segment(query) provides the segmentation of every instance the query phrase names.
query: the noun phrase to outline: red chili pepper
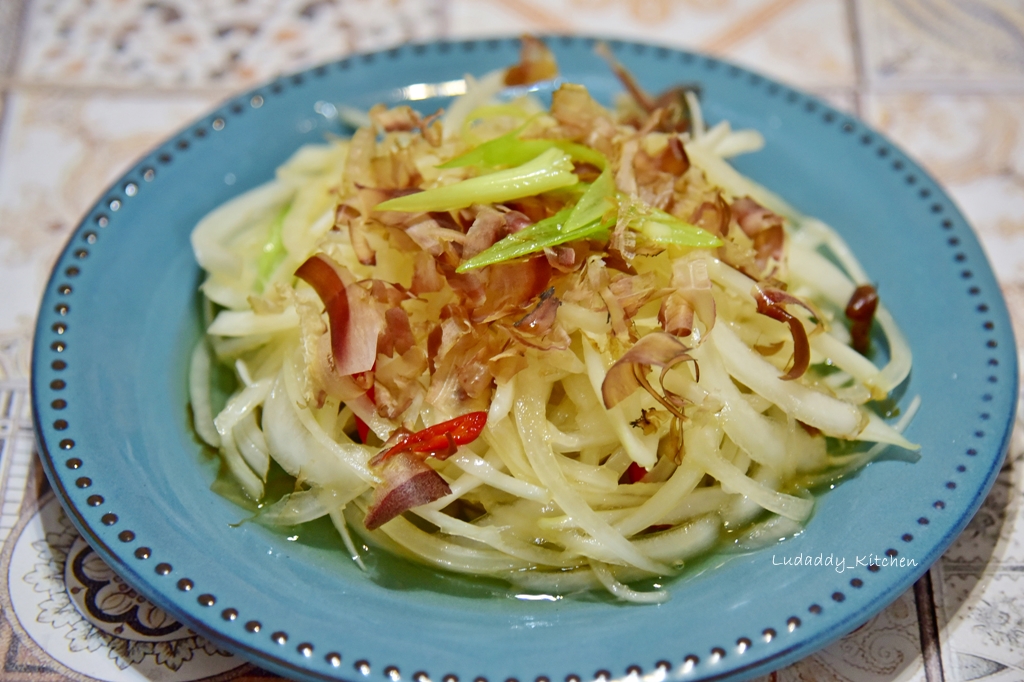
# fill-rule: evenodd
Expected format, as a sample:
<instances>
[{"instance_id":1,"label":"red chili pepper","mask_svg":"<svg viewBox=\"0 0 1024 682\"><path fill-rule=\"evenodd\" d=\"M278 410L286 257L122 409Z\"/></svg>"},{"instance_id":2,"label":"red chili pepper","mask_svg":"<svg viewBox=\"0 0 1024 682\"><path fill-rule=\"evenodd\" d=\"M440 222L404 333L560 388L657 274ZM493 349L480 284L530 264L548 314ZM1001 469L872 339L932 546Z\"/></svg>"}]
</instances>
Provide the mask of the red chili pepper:
<instances>
[{"instance_id":1,"label":"red chili pepper","mask_svg":"<svg viewBox=\"0 0 1024 682\"><path fill-rule=\"evenodd\" d=\"M480 411L466 414L424 429L409 435L391 448L375 458L373 463L376 464L399 452L411 452L433 457L442 460L455 453L457 446L470 443L478 437L486 424L487 412Z\"/></svg>"},{"instance_id":2,"label":"red chili pepper","mask_svg":"<svg viewBox=\"0 0 1024 682\"><path fill-rule=\"evenodd\" d=\"M355 421L358 435L361 443L365 444L367 442L367 438L370 432L370 428L362 419L355 415ZM374 386L372 386L367 390L366 395L371 402L375 402Z\"/></svg>"},{"instance_id":3,"label":"red chili pepper","mask_svg":"<svg viewBox=\"0 0 1024 682\"><path fill-rule=\"evenodd\" d=\"M647 470L635 462L631 462L630 466L626 470L623 477L625 483L630 484L636 483L642 480L644 476L648 473Z\"/></svg>"}]
</instances>

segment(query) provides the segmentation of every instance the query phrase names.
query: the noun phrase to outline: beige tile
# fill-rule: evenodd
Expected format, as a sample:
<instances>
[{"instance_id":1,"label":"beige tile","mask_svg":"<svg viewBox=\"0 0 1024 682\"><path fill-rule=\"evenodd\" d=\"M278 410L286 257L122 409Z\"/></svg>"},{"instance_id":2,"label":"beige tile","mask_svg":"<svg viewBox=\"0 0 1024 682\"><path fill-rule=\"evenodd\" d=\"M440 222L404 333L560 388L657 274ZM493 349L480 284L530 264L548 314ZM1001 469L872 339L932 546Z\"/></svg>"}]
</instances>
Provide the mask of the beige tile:
<instances>
[{"instance_id":1,"label":"beige tile","mask_svg":"<svg viewBox=\"0 0 1024 682\"><path fill-rule=\"evenodd\" d=\"M717 44L713 41L700 43L709 49L782 80L805 88L838 87L852 87L856 80L850 36L845 7L842 2L791 2L762 24L755 24L743 39Z\"/></svg>"},{"instance_id":2,"label":"beige tile","mask_svg":"<svg viewBox=\"0 0 1024 682\"><path fill-rule=\"evenodd\" d=\"M1021 353L1021 346L1024 341L1024 282L1002 282L1001 286L1003 294L1008 306L1018 346L1018 358L1023 368L1024 366L1024 358Z\"/></svg>"},{"instance_id":3,"label":"beige tile","mask_svg":"<svg viewBox=\"0 0 1024 682\"><path fill-rule=\"evenodd\" d=\"M560 32L612 36L712 52L800 86L821 88L852 85L855 80L849 29L842 0L452 0L450 4L451 33L465 37L523 32Z\"/></svg>"},{"instance_id":4,"label":"beige tile","mask_svg":"<svg viewBox=\"0 0 1024 682\"><path fill-rule=\"evenodd\" d=\"M441 28L440 0L250 0L244 3L208 2L204 0L166 0L162 2L126 2L122 0L96 0L86 3L75 0L46 0L32 3L19 74L26 81L81 85L105 85L123 87L239 87L355 51L378 49L405 41L437 37Z\"/></svg>"},{"instance_id":5,"label":"beige tile","mask_svg":"<svg viewBox=\"0 0 1024 682\"><path fill-rule=\"evenodd\" d=\"M477 33L505 33L524 28L539 32L549 31L646 39L654 42L694 47L704 37L724 35L735 30L736 20L763 6L772 4L770 0L730 0L718 1L684 0L675 2L664 0L454 0L449 7L452 34L469 37ZM517 22L507 27L504 22L509 20Z\"/></svg>"},{"instance_id":6,"label":"beige tile","mask_svg":"<svg viewBox=\"0 0 1024 682\"><path fill-rule=\"evenodd\" d=\"M918 94L880 95L869 98L868 113L872 122L892 137L943 183L981 237L1000 282L1005 286L1024 283L1024 96Z\"/></svg>"},{"instance_id":7,"label":"beige tile","mask_svg":"<svg viewBox=\"0 0 1024 682\"><path fill-rule=\"evenodd\" d=\"M840 111L856 115L858 103L853 89L826 89L824 90L812 90L811 92L819 97L833 107Z\"/></svg>"},{"instance_id":8,"label":"beige tile","mask_svg":"<svg viewBox=\"0 0 1024 682\"><path fill-rule=\"evenodd\" d=\"M960 183L1008 171L1024 172L1024 96L991 96L943 95L920 93L903 95L882 95L871 98L869 112L871 120L903 144L945 182Z\"/></svg>"},{"instance_id":9,"label":"beige tile","mask_svg":"<svg viewBox=\"0 0 1024 682\"><path fill-rule=\"evenodd\" d=\"M906 84L910 83L960 85L973 83L1024 84L1024 5L1000 0L858 0L869 78L879 86Z\"/></svg>"},{"instance_id":10,"label":"beige tile","mask_svg":"<svg viewBox=\"0 0 1024 682\"><path fill-rule=\"evenodd\" d=\"M543 9L517 1L507 2L500 0L457 0L450 4L449 14L450 20L449 32L453 37L469 38L512 35L526 33L544 33L548 32L567 33L573 32L564 17L547 8Z\"/></svg>"},{"instance_id":11,"label":"beige tile","mask_svg":"<svg viewBox=\"0 0 1024 682\"><path fill-rule=\"evenodd\" d=\"M22 327L34 319L39 297L53 261L80 217L96 199L99 193L138 157L165 136L215 103L211 98L202 96L177 97L92 95L84 96L36 92L16 92L11 96L0 157L0 291L5 292L0 308L0 332Z\"/></svg>"}]
</instances>

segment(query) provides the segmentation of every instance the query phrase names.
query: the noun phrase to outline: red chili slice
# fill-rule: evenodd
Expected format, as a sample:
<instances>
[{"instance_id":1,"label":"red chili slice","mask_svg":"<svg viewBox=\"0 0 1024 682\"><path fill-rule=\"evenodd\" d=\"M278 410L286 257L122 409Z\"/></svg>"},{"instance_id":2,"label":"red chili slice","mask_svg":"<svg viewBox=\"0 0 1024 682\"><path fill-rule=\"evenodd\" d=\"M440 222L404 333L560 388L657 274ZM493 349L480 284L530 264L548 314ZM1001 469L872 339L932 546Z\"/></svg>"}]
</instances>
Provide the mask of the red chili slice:
<instances>
[{"instance_id":1,"label":"red chili slice","mask_svg":"<svg viewBox=\"0 0 1024 682\"><path fill-rule=\"evenodd\" d=\"M486 424L487 412L479 411L466 414L410 434L388 450L374 457L370 465L375 466L390 457L401 452L410 452L420 454L425 457L432 456L440 460L445 459L455 452L457 446L470 443L478 437Z\"/></svg>"},{"instance_id":2,"label":"red chili slice","mask_svg":"<svg viewBox=\"0 0 1024 682\"><path fill-rule=\"evenodd\" d=\"M620 482L631 484L640 482L648 472L647 470L635 462L632 462L626 470Z\"/></svg>"},{"instance_id":3,"label":"red chili slice","mask_svg":"<svg viewBox=\"0 0 1024 682\"><path fill-rule=\"evenodd\" d=\"M370 430L369 426L360 418L357 415L355 418L357 433L361 443L366 443Z\"/></svg>"},{"instance_id":4,"label":"red chili slice","mask_svg":"<svg viewBox=\"0 0 1024 682\"><path fill-rule=\"evenodd\" d=\"M355 421L358 435L361 443L365 444L367 442L367 438L371 430L367 424L359 417L355 415ZM375 397L374 392L374 387L372 386L367 390L366 395L371 402L374 402Z\"/></svg>"}]
</instances>

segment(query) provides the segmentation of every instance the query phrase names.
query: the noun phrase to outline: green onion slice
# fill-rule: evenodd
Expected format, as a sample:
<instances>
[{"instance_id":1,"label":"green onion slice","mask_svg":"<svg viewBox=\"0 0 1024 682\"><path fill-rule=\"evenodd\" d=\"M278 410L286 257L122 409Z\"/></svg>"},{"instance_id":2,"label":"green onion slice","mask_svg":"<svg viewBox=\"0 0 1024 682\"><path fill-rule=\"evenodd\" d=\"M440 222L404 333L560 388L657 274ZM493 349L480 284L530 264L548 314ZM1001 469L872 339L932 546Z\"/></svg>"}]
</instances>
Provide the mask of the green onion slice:
<instances>
[{"instance_id":1,"label":"green onion slice","mask_svg":"<svg viewBox=\"0 0 1024 682\"><path fill-rule=\"evenodd\" d=\"M290 202L280 210L271 225L268 238L262 248L258 261L258 290L262 291L270 277L284 258L286 254L282 237L284 221L291 207Z\"/></svg>"},{"instance_id":2,"label":"green onion slice","mask_svg":"<svg viewBox=\"0 0 1024 682\"><path fill-rule=\"evenodd\" d=\"M572 171L573 167L569 155L558 149L551 148L532 160L515 167L462 181L454 184L387 200L376 206L375 210L382 211L424 212L453 210L467 207L473 204L495 204L538 194L575 184L580 180Z\"/></svg>"},{"instance_id":3,"label":"green onion slice","mask_svg":"<svg viewBox=\"0 0 1024 682\"><path fill-rule=\"evenodd\" d=\"M701 228L679 219L659 209L648 206L639 207L634 204L629 210L636 213L628 222L629 227L645 237L660 244L667 244L697 248L714 248L722 245L722 241L715 235Z\"/></svg>"},{"instance_id":4,"label":"green onion slice","mask_svg":"<svg viewBox=\"0 0 1024 682\"><path fill-rule=\"evenodd\" d=\"M614 219L592 221L571 232L565 231L564 226L573 209L564 209L558 213L505 238L457 267L457 272L464 272L472 269L507 261L573 240L587 238L607 238L608 229L615 224Z\"/></svg>"},{"instance_id":5,"label":"green onion slice","mask_svg":"<svg viewBox=\"0 0 1024 682\"><path fill-rule=\"evenodd\" d=\"M559 149L568 154L575 160L593 165L603 170L608 164L606 157L601 153L584 145L565 140L533 139L520 140L519 136L528 123L515 130L483 143L467 152L439 166L440 169L446 169L473 166L485 171L489 171L501 167L508 167L521 165L552 149Z\"/></svg>"},{"instance_id":6,"label":"green onion slice","mask_svg":"<svg viewBox=\"0 0 1024 682\"><path fill-rule=\"evenodd\" d=\"M595 181L588 187L575 205L503 239L459 266L458 272L506 261L573 240L606 235L608 228L615 224L616 217L615 186L611 176L610 169L606 167Z\"/></svg>"}]
</instances>

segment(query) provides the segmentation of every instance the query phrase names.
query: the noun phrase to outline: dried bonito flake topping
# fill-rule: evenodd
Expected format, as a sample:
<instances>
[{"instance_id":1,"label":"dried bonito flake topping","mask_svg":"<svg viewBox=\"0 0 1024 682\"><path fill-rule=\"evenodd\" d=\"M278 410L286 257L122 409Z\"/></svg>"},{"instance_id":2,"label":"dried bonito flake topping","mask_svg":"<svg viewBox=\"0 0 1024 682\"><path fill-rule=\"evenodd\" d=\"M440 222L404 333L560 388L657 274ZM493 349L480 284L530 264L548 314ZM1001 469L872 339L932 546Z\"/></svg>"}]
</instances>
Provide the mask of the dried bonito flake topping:
<instances>
[{"instance_id":1,"label":"dried bonito flake topping","mask_svg":"<svg viewBox=\"0 0 1024 682\"><path fill-rule=\"evenodd\" d=\"M303 147L279 169L274 179L213 211L192 232L196 258L207 274L201 289L214 316L190 364L190 397L197 433L218 452L242 495L261 505L258 522L285 526L328 515L357 563L361 546L388 546L432 566L510 581L520 589L562 594L596 587L636 603L663 601L667 590L635 591L626 582L675 574L692 555L712 550L725 535L749 549L796 534L811 516L815 500L803 491L834 483L873 459L885 444L915 448L900 434L917 402L896 425L884 421L871 407L903 382L912 366L905 341L838 234L731 167L729 158L765 144L758 132L705 125L696 85L680 84L654 94L605 48L599 48L626 91L610 109L579 84L556 82L548 108L527 87L558 76L554 52L544 41L527 37L518 64L466 80L466 93L441 112L420 112L413 102L372 108L352 138ZM216 415L210 398L215 362L237 378L237 387ZM871 331L886 339L887 363L879 368L867 353Z\"/></svg>"}]
</instances>

